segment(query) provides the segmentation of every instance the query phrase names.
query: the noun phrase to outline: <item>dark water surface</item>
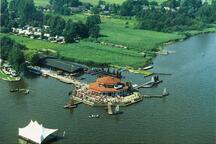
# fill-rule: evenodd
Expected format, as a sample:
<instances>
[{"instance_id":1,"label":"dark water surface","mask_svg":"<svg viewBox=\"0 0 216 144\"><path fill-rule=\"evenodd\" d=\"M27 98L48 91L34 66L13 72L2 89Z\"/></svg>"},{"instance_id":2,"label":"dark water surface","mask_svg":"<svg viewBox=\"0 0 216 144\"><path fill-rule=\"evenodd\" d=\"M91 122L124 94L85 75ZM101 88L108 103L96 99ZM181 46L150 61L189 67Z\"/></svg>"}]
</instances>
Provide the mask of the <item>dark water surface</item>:
<instances>
[{"instance_id":1,"label":"dark water surface","mask_svg":"<svg viewBox=\"0 0 216 144\"><path fill-rule=\"evenodd\" d=\"M207 34L194 37L182 42L181 41L166 48L177 52L167 56L159 56L155 59L153 71L157 72L172 73L172 76L161 76L164 82L156 88L140 90L144 94L159 94L165 86L172 95L163 99L146 99L139 103L122 109L125 114L117 116L108 116L105 112L103 108L96 108L87 106L82 104L76 109L72 111L63 109L62 107L68 99L68 92L72 89L72 85L67 85L51 78L46 79L41 77L25 77L22 82L14 83L10 83L0 80L0 143L5 144L18 143L18 128L26 126L31 119L39 121L49 128L56 128L60 129L59 136L66 130L66 135L64 139L55 142L56 144L83 143L121 143L119 144L128 143L163 144L216 144L216 34ZM138 84L142 83L147 80L140 75L124 73L125 81L131 81ZM29 95L18 94L8 92L12 88L18 87L25 87L32 90ZM101 119L89 119L88 114L101 114ZM90 82L94 78L86 76Z\"/></svg>"}]
</instances>

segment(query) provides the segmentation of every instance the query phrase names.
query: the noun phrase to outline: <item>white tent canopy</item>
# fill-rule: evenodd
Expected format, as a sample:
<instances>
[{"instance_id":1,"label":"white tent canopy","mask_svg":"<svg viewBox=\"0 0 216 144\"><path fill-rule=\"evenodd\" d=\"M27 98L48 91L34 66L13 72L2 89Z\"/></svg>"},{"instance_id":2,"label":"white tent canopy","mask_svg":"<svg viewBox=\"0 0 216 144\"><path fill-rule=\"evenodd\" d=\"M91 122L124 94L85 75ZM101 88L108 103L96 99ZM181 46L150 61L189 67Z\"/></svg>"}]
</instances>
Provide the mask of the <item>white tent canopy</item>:
<instances>
[{"instance_id":1,"label":"white tent canopy","mask_svg":"<svg viewBox=\"0 0 216 144\"><path fill-rule=\"evenodd\" d=\"M23 128L19 128L19 136L36 143L40 144L42 143L44 139L53 133L59 130L57 129L52 129L44 128L42 124L40 124L36 121L32 121L32 119L29 124L25 127Z\"/></svg>"}]
</instances>

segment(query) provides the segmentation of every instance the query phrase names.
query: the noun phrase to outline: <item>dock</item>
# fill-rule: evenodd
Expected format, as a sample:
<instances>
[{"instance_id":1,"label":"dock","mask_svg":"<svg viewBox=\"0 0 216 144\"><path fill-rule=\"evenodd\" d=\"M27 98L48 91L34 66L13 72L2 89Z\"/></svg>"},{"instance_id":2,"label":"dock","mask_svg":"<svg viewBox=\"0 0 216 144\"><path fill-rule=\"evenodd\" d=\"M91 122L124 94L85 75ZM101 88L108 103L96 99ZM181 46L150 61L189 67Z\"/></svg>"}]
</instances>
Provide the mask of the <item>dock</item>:
<instances>
[{"instance_id":1,"label":"dock","mask_svg":"<svg viewBox=\"0 0 216 144\"><path fill-rule=\"evenodd\" d=\"M134 87L134 89L138 89L137 90L141 88L150 88L164 81L160 80L159 81L159 76L153 76L151 80L145 83Z\"/></svg>"},{"instance_id":2,"label":"dock","mask_svg":"<svg viewBox=\"0 0 216 144\"><path fill-rule=\"evenodd\" d=\"M169 91L168 93L165 87L162 94L154 95L143 95L143 98L163 98L169 95Z\"/></svg>"}]
</instances>

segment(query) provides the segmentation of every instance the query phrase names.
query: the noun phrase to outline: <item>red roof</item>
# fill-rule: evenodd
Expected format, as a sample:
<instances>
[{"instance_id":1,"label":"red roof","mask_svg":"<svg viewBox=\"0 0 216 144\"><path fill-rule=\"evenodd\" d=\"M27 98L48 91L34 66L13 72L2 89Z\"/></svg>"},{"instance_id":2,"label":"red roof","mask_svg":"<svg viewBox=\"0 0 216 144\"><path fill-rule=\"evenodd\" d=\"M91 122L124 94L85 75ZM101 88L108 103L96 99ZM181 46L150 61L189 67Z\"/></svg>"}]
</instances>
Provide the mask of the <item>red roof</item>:
<instances>
[{"instance_id":1,"label":"red roof","mask_svg":"<svg viewBox=\"0 0 216 144\"><path fill-rule=\"evenodd\" d=\"M92 83L89 85L89 89L96 92L118 92L122 90L122 89L118 89L120 90L113 88L108 88L103 86L99 86L98 83L94 82L96 83ZM128 86L124 86L123 88L123 90L127 90L128 88Z\"/></svg>"},{"instance_id":2,"label":"red roof","mask_svg":"<svg viewBox=\"0 0 216 144\"><path fill-rule=\"evenodd\" d=\"M113 85L121 83L125 85L123 88L124 90L128 89L128 85L127 87L124 82L121 82L121 80L117 78L109 76L103 76L105 77L98 78L96 81L96 82L89 84L89 89L93 91L100 92L117 92L123 89L118 90L114 88L105 87L102 85Z\"/></svg>"},{"instance_id":3,"label":"red roof","mask_svg":"<svg viewBox=\"0 0 216 144\"><path fill-rule=\"evenodd\" d=\"M117 84L121 82L121 80L117 78L109 76L103 76L105 77L98 78L96 82L99 84L112 85Z\"/></svg>"}]
</instances>

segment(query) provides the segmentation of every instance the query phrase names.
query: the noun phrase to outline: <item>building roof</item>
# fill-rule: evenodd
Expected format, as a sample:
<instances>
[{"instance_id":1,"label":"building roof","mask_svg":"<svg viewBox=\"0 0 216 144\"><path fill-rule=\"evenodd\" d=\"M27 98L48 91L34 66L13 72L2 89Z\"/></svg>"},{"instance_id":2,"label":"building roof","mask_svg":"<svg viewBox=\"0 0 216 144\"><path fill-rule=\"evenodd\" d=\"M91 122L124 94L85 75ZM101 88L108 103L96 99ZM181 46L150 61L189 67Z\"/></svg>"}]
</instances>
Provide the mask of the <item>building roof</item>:
<instances>
[{"instance_id":1,"label":"building roof","mask_svg":"<svg viewBox=\"0 0 216 144\"><path fill-rule=\"evenodd\" d=\"M63 60L55 58L43 58L40 62L41 64L51 67L61 70L72 73L77 71L82 70L88 67L85 66L80 64L79 64L68 61Z\"/></svg>"},{"instance_id":2,"label":"building roof","mask_svg":"<svg viewBox=\"0 0 216 144\"><path fill-rule=\"evenodd\" d=\"M98 78L96 82L99 84L108 85L112 85L116 84L121 83L121 80L117 78L109 76L104 76L100 78Z\"/></svg>"},{"instance_id":3,"label":"building roof","mask_svg":"<svg viewBox=\"0 0 216 144\"><path fill-rule=\"evenodd\" d=\"M89 84L89 89L94 91L97 92L117 92L123 90L127 90L128 88L128 86L123 82L121 82L121 80L117 78L109 76L103 76L105 77L98 78L96 81L96 82ZM116 84L120 84L124 86L120 89L117 89L113 87L106 87L103 85L108 85L106 86L113 85L111 86L118 85Z\"/></svg>"},{"instance_id":4,"label":"building roof","mask_svg":"<svg viewBox=\"0 0 216 144\"><path fill-rule=\"evenodd\" d=\"M19 134L18 134L19 136L36 143L41 144L43 141L44 140L50 135L55 132L59 130L57 129L52 129L44 128L42 124L40 124L36 121L32 121L32 119L29 124L25 127L23 128L19 128Z\"/></svg>"},{"instance_id":5,"label":"building roof","mask_svg":"<svg viewBox=\"0 0 216 144\"><path fill-rule=\"evenodd\" d=\"M96 83L92 83L89 85L89 89L96 92L118 92L122 90L127 90L128 88L128 86L125 86L121 89L110 88L98 85L98 83L94 82Z\"/></svg>"}]
</instances>

